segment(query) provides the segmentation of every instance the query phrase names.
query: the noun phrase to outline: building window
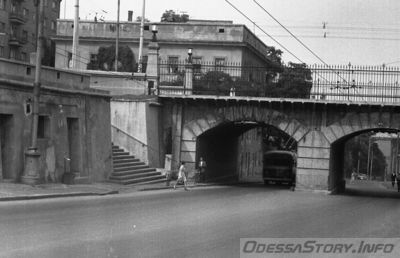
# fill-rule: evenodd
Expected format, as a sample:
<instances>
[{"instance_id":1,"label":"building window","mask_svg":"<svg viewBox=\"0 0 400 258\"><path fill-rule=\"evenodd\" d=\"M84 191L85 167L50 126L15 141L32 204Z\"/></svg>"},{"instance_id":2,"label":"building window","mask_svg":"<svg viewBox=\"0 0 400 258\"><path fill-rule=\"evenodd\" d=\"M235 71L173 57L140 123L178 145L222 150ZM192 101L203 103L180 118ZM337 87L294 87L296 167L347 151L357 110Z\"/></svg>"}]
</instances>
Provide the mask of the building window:
<instances>
[{"instance_id":1,"label":"building window","mask_svg":"<svg viewBox=\"0 0 400 258\"><path fill-rule=\"evenodd\" d=\"M4 46L0 46L0 57L4 57Z\"/></svg>"},{"instance_id":2,"label":"building window","mask_svg":"<svg viewBox=\"0 0 400 258\"><path fill-rule=\"evenodd\" d=\"M96 63L98 59L98 55L96 54L90 54L90 62L92 63Z\"/></svg>"},{"instance_id":3,"label":"building window","mask_svg":"<svg viewBox=\"0 0 400 258\"><path fill-rule=\"evenodd\" d=\"M16 59L17 55L17 51L13 48L10 49L10 54L9 55L10 59Z\"/></svg>"},{"instance_id":4,"label":"building window","mask_svg":"<svg viewBox=\"0 0 400 258\"><path fill-rule=\"evenodd\" d=\"M215 58L215 70L218 71L223 71L225 66L225 58Z\"/></svg>"},{"instance_id":5,"label":"building window","mask_svg":"<svg viewBox=\"0 0 400 258\"><path fill-rule=\"evenodd\" d=\"M21 54L21 61L27 61L27 53L23 52Z\"/></svg>"},{"instance_id":6,"label":"building window","mask_svg":"<svg viewBox=\"0 0 400 258\"><path fill-rule=\"evenodd\" d=\"M168 59L168 72L171 73L178 73L178 67L179 57L175 56L169 56Z\"/></svg>"},{"instance_id":7,"label":"building window","mask_svg":"<svg viewBox=\"0 0 400 258\"><path fill-rule=\"evenodd\" d=\"M202 57L193 57L192 60L193 66L193 70L194 74L199 74L201 73L202 63L201 65L202 61Z\"/></svg>"},{"instance_id":8,"label":"building window","mask_svg":"<svg viewBox=\"0 0 400 258\"><path fill-rule=\"evenodd\" d=\"M55 21L51 21L51 30L56 30L56 22Z\"/></svg>"},{"instance_id":9,"label":"building window","mask_svg":"<svg viewBox=\"0 0 400 258\"><path fill-rule=\"evenodd\" d=\"M56 9L57 5L55 0L53 0L52 3L52 9Z\"/></svg>"},{"instance_id":10,"label":"building window","mask_svg":"<svg viewBox=\"0 0 400 258\"><path fill-rule=\"evenodd\" d=\"M35 33L32 33L31 37L32 35L32 42L36 42L36 37Z\"/></svg>"},{"instance_id":11,"label":"building window","mask_svg":"<svg viewBox=\"0 0 400 258\"><path fill-rule=\"evenodd\" d=\"M28 32L25 30L23 30L22 33L22 38L24 41L28 41Z\"/></svg>"},{"instance_id":12,"label":"building window","mask_svg":"<svg viewBox=\"0 0 400 258\"><path fill-rule=\"evenodd\" d=\"M5 9L6 4L6 0L0 0L0 9Z\"/></svg>"},{"instance_id":13,"label":"building window","mask_svg":"<svg viewBox=\"0 0 400 258\"><path fill-rule=\"evenodd\" d=\"M0 33L4 33L5 31L5 23L4 22L0 22Z\"/></svg>"},{"instance_id":14,"label":"building window","mask_svg":"<svg viewBox=\"0 0 400 258\"><path fill-rule=\"evenodd\" d=\"M50 134L49 132L50 130L50 120L48 116L39 116L38 123L38 128L37 137L40 138L48 138Z\"/></svg>"},{"instance_id":15,"label":"building window","mask_svg":"<svg viewBox=\"0 0 400 258\"><path fill-rule=\"evenodd\" d=\"M23 15L24 17L28 17L29 15L29 10L27 8L23 8Z\"/></svg>"},{"instance_id":16,"label":"building window","mask_svg":"<svg viewBox=\"0 0 400 258\"><path fill-rule=\"evenodd\" d=\"M70 52L68 52L67 61L67 66L68 68L72 68L72 53Z\"/></svg>"}]
</instances>

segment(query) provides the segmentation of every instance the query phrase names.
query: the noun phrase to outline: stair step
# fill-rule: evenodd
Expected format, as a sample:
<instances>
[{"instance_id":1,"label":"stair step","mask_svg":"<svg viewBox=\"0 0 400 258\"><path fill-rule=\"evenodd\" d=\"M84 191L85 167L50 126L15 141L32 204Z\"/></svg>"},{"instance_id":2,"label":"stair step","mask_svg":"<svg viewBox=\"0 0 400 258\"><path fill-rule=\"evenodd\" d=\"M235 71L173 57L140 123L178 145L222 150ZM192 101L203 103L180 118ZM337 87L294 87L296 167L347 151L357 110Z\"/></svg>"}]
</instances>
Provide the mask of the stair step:
<instances>
[{"instance_id":1,"label":"stair step","mask_svg":"<svg viewBox=\"0 0 400 258\"><path fill-rule=\"evenodd\" d=\"M140 162L140 160L135 158L129 158L127 159L113 159L113 163L116 164L132 163L133 162Z\"/></svg>"},{"instance_id":2,"label":"stair step","mask_svg":"<svg viewBox=\"0 0 400 258\"><path fill-rule=\"evenodd\" d=\"M141 185L150 184L161 183L165 183L166 181L165 177L164 179L153 180L149 181L142 182L134 184L135 185Z\"/></svg>"},{"instance_id":3,"label":"stair step","mask_svg":"<svg viewBox=\"0 0 400 258\"><path fill-rule=\"evenodd\" d=\"M133 174L121 175L117 175L113 174L110 178L110 179L124 181L134 179L145 178L155 176L163 176L159 173L161 172L153 171L155 172L146 172ZM164 177L165 179L165 176Z\"/></svg>"},{"instance_id":4,"label":"stair step","mask_svg":"<svg viewBox=\"0 0 400 258\"><path fill-rule=\"evenodd\" d=\"M113 148L112 151L114 153L127 152L122 149L117 149Z\"/></svg>"},{"instance_id":5,"label":"stair step","mask_svg":"<svg viewBox=\"0 0 400 258\"><path fill-rule=\"evenodd\" d=\"M148 165L136 158L128 152L116 145L112 144L112 157L114 170L110 177L108 181L120 184L128 185L157 183L166 181L166 177L155 169L148 166Z\"/></svg>"},{"instance_id":6,"label":"stair step","mask_svg":"<svg viewBox=\"0 0 400 258\"><path fill-rule=\"evenodd\" d=\"M145 173L153 172L157 171L153 168L143 168L141 169L132 170L115 171L113 172L111 176L118 175L136 174Z\"/></svg>"},{"instance_id":7,"label":"stair step","mask_svg":"<svg viewBox=\"0 0 400 258\"><path fill-rule=\"evenodd\" d=\"M123 152L113 152L112 154L113 158L115 157L128 156L132 156L128 153L130 152L125 152L121 151Z\"/></svg>"},{"instance_id":8,"label":"stair step","mask_svg":"<svg viewBox=\"0 0 400 258\"><path fill-rule=\"evenodd\" d=\"M114 172L132 171L135 171L145 169L147 169L156 170L152 168L149 168L149 166L144 164L144 165L133 166L129 166L123 167L114 168Z\"/></svg>"},{"instance_id":9,"label":"stair step","mask_svg":"<svg viewBox=\"0 0 400 258\"><path fill-rule=\"evenodd\" d=\"M159 180L166 180L165 177L166 176L160 175L158 176L154 176L144 177L136 179L133 179L121 181L122 184L127 185L138 184L149 183L150 181Z\"/></svg>"},{"instance_id":10,"label":"stair step","mask_svg":"<svg viewBox=\"0 0 400 258\"><path fill-rule=\"evenodd\" d=\"M136 162L131 162L117 163L113 165L114 169L128 167L134 166L138 166L147 165L143 162L140 161Z\"/></svg>"},{"instance_id":11,"label":"stair step","mask_svg":"<svg viewBox=\"0 0 400 258\"><path fill-rule=\"evenodd\" d=\"M113 156L113 159L116 160L125 159L129 159L130 158L134 159L136 158L132 155L125 155L121 156Z\"/></svg>"}]
</instances>

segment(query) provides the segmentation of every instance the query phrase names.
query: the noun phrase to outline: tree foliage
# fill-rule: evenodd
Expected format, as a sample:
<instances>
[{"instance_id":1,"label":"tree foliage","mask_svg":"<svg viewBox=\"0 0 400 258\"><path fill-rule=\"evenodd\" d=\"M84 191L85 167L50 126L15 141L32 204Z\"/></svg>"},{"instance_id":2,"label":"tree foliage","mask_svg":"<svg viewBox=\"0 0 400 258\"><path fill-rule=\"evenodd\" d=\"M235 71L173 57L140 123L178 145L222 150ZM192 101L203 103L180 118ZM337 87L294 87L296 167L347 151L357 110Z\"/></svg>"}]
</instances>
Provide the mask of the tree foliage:
<instances>
[{"instance_id":1,"label":"tree foliage","mask_svg":"<svg viewBox=\"0 0 400 258\"><path fill-rule=\"evenodd\" d=\"M289 62L288 66L285 66L283 72L279 76L278 82L270 85L272 86L268 88L266 95L270 97L285 98L309 98L312 86L311 69L307 68L306 64L298 64Z\"/></svg>"},{"instance_id":2,"label":"tree foliage","mask_svg":"<svg viewBox=\"0 0 400 258\"><path fill-rule=\"evenodd\" d=\"M236 96L260 96L264 93L262 85L258 83L251 82L247 80L240 78L233 78L227 73L220 71L209 71L201 76L199 79L195 80L194 85L194 90L196 94L211 95L229 95L231 90L234 89Z\"/></svg>"},{"instance_id":3,"label":"tree foliage","mask_svg":"<svg viewBox=\"0 0 400 258\"><path fill-rule=\"evenodd\" d=\"M136 21L137 22L141 22L142 18L141 16L137 16ZM146 22L150 22L150 20L146 18L145 17L144 22L148 23Z\"/></svg>"},{"instance_id":4,"label":"tree foliage","mask_svg":"<svg viewBox=\"0 0 400 258\"><path fill-rule=\"evenodd\" d=\"M112 71L116 69L114 64L115 60L115 45L107 47L100 47L97 54L97 60L93 60L87 65L87 69L92 70L97 70ZM134 55L131 49L127 46L119 46L118 55L118 71L125 72L133 72L136 64Z\"/></svg>"},{"instance_id":5,"label":"tree foliage","mask_svg":"<svg viewBox=\"0 0 400 258\"><path fill-rule=\"evenodd\" d=\"M167 10L162 14L161 21L162 22L187 22L189 19L189 15L185 14L176 14L175 11L171 10Z\"/></svg>"},{"instance_id":6,"label":"tree foliage","mask_svg":"<svg viewBox=\"0 0 400 258\"><path fill-rule=\"evenodd\" d=\"M371 133L367 133L355 137L351 139L346 143L345 148L344 170L347 178L349 178L353 170L357 172L357 168L359 165L359 172L363 174L367 174L368 170L367 166L368 166L369 139L372 134ZM372 156L370 153L370 157L372 160L372 165L373 163L371 174L374 177L381 177L386 170L386 160L384 155L375 141L370 145Z\"/></svg>"}]
</instances>

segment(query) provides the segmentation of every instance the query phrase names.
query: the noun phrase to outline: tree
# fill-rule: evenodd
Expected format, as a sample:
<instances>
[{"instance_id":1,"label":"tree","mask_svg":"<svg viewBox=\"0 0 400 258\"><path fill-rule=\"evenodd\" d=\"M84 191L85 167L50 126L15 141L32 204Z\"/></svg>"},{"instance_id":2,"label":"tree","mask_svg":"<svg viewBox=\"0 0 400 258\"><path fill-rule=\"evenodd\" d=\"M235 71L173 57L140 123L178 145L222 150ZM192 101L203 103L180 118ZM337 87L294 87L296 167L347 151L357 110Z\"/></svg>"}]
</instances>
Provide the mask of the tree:
<instances>
[{"instance_id":1,"label":"tree","mask_svg":"<svg viewBox=\"0 0 400 258\"><path fill-rule=\"evenodd\" d=\"M277 83L271 85L268 89L266 95L270 97L287 98L309 98L312 86L312 82L311 71L305 64L298 64L290 62L287 66L285 66L283 71L280 75L279 79Z\"/></svg>"},{"instance_id":2,"label":"tree","mask_svg":"<svg viewBox=\"0 0 400 258\"><path fill-rule=\"evenodd\" d=\"M371 153L370 158L372 158L373 168L370 174L374 177L378 177L383 175L386 169L387 164L384 155L376 142L372 143L369 147L369 140L373 133L366 133L355 137L351 139L346 143L345 148L344 169L346 177L350 177L352 171L357 169L359 165L359 172L367 175L368 169L368 153L370 147L371 149Z\"/></svg>"},{"instance_id":3,"label":"tree","mask_svg":"<svg viewBox=\"0 0 400 258\"><path fill-rule=\"evenodd\" d=\"M175 11L171 10L167 10L162 14L161 21L162 22L183 22L183 23L188 21L189 19L189 15L185 14L180 14L180 15L175 13Z\"/></svg>"},{"instance_id":4,"label":"tree","mask_svg":"<svg viewBox=\"0 0 400 258\"><path fill-rule=\"evenodd\" d=\"M98 70L113 71L115 67L114 63L115 61L115 45L108 47L100 47L98 51L97 58L96 60L91 60L91 62L87 65L87 69L92 70ZM118 71L127 72L133 72L135 67L135 58L133 53L131 49L127 46L119 46L118 63L119 61L118 67Z\"/></svg>"},{"instance_id":5,"label":"tree","mask_svg":"<svg viewBox=\"0 0 400 258\"><path fill-rule=\"evenodd\" d=\"M136 22L141 22L142 18L143 17L139 16L136 18ZM146 22L146 23L150 22L150 20L146 18L145 17L144 22Z\"/></svg>"}]
</instances>

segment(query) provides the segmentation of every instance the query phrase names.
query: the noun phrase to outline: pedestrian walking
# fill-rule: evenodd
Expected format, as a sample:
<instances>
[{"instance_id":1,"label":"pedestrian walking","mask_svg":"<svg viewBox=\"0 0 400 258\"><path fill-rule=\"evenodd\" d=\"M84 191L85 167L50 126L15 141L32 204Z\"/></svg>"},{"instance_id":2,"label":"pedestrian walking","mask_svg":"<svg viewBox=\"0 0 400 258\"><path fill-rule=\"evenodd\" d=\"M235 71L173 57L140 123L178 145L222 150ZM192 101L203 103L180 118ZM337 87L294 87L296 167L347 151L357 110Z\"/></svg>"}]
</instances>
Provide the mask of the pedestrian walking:
<instances>
[{"instance_id":1,"label":"pedestrian walking","mask_svg":"<svg viewBox=\"0 0 400 258\"><path fill-rule=\"evenodd\" d=\"M394 172L392 172L391 176L392 188L394 188L396 180L396 173Z\"/></svg>"},{"instance_id":2,"label":"pedestrian walking","mask_svg":"<svg viewBox=\"0 0 400 258\"><path fill-rule=\"evenodd\" d=\"M178 178L174 186L174 189L176 189L176 186L179 182L183 182L184 186L184 188L187 192L188 190L187 185L187 181L186 170L185 163L183 162L181 162L181 164L179 168L178 177Z\"/></svg>"}]
</instances>

